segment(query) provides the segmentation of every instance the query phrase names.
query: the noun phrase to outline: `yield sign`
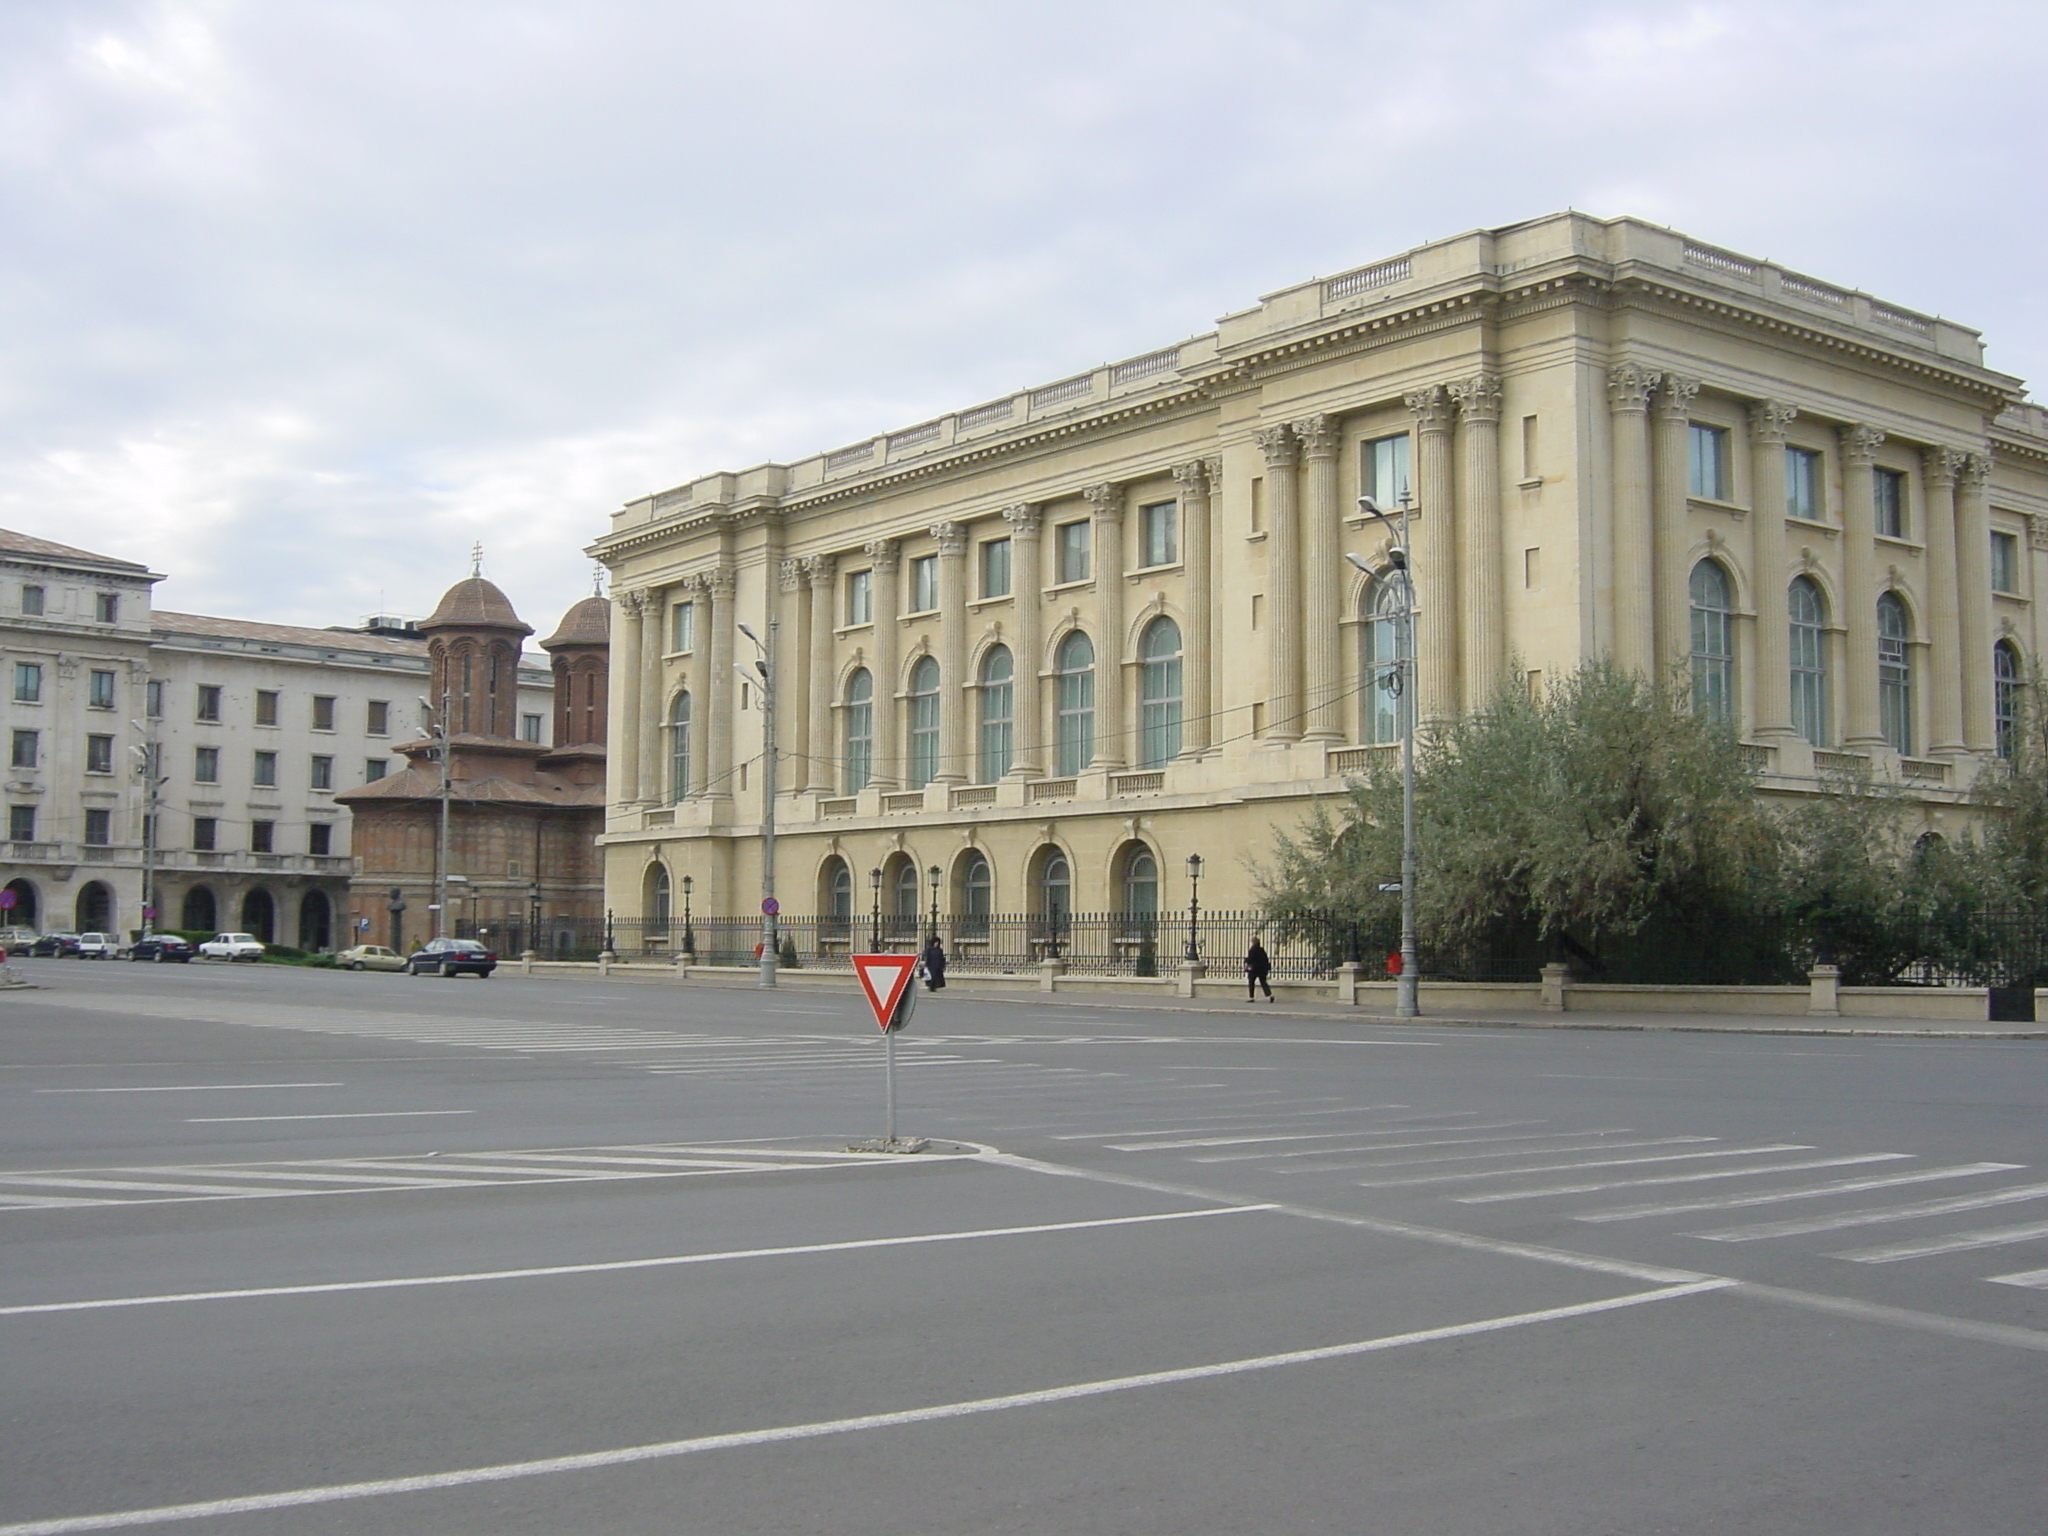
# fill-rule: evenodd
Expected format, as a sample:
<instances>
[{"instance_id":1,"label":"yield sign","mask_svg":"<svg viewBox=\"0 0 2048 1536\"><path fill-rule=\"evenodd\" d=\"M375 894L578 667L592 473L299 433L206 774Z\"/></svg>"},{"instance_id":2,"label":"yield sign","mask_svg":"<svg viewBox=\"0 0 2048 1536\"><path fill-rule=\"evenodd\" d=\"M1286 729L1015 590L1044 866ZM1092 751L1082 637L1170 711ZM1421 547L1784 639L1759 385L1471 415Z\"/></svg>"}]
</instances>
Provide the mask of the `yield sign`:
<instances>
[{"instance_id":1,"label":"yield sign","mask_svg":"<svg viewBox=\"0 0 2048 1536\"><path fill-rule=\"evenodd\" d=\"M851 956L859 982L869 1001L879 1028L885 1033L890 1031L898 1007L911 980L917 961L914 955L881 954Z\"/></svg>"}]
</instances>

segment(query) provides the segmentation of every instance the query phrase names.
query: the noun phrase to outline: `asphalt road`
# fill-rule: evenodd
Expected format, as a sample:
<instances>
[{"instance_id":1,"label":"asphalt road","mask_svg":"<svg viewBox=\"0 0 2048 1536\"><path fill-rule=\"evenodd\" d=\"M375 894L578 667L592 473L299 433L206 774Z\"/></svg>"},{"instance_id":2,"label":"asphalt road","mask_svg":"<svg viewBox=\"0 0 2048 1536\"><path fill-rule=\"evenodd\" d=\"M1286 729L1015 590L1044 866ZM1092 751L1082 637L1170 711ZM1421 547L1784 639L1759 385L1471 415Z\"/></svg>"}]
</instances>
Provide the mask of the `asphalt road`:
<instances>
[{"instance_id":1,"label":"asphalt road","mask_svg":"<svg viewBox=\"0 0 2048 1536\"><path fill-rule=\"evenodd\" d=\"M928 998L898 1051L901 1131L935 1143L914 1157L848 1150L883 1130L882 1049L857 997L515 978L452 981L255 968L22 962L44 989L0 995L0 1536L145 1528L226 1536L713 1536L1256 1533L1388 1536L2027 1533L2048 1531L2048 1142L2042 1042L1497 1031Z\"/></svg>"}]
</instances>

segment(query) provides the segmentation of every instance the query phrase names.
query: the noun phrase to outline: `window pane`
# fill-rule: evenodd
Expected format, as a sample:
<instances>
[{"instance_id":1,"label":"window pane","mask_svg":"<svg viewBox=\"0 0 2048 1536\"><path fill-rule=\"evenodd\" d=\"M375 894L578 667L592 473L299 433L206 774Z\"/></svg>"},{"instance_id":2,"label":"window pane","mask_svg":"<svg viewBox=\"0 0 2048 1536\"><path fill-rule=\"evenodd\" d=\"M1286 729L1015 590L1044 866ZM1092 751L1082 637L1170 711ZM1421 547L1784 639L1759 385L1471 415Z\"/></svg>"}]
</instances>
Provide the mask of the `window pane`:
<instances>
[{"instance_id":1,"label":"window pane","mask_svg":"<svg viewBox=\"0 0 2048 1536\"><path fill-rule=\"evenodd\" d=\"M1009 595L1011 590L1011 541L1007 537L986 542L981 547L981 597L995 598Z\"/></svg>"},{"instance_id":2,"label":"window pane","mask_svg":"<svg viewBox=\"0 0 2048 1536\"><path fill-rule=\"evenodd\" d=\"M275 787L277 783L277 753L268 751L259 751L254 754L252 772L254 785L262 787Z\"/></svg>"},{"instance_id":3,"label":"window pane","mask_svg":"<svg viewBox=\"0 0 2048 1536\"><path fill-rule=\"evenodd\" d=\"M104 846L111 842L111 811L104 809L87 809L85 813L84 841L87 845Z\"/></svg>"},{"instance_id":4,"label":"window pane","mask_svg":"<svg viewBox=\"0 0 2048 1536\"><path fill-rule=\"evenodd\" d=\"M1729 433L1725 429L1693 423L1689 428L1690 446L1690 495L1706 499L1727 500L1729 492L1727 470Z\"/></svg>"},{"instance_id":5,"label":"window pane","mask_svg":"<svg viewBox=\"0 0 2048 1536\"><path fill-rule=\"evenodd\" d=\"M1996 592L2014 593L2019 592L2019 541L2017 535L1994 531L1991 536L1991 585Z\"/></svg>"},{"instance_id":6,"label":"window pane","mask_svg":"<svg viewBox=\"0 0 2048 1536\"><path fill-rule=\"evenodd\" d=\"M678 802L692 793L691 767L693 742L692 697L688 690L677 694L670 708L670 799Z\"/></svg>"},{"instance_id":7,"label":"window pane","mask_svg":"<svg viewBox=\"0 0 2048 1536\"><path fill-rule=\"evenodd\" d=\"M2021 666L2018 651L2010 642L2001 641L1994 647L1994 707L1997 754L2003 758L2010 758L2013 754L2020 713Z\"/></svg>"},{"instance_id":8,"label":"window pane","mask_svg":"<svg viewBox=\"0 0 2048 1536\"><path fill-rule=\"evenodd\" d=\"M95 734L87 737L87 750L86 771L94 773L111 773L113 769L113 756L114 738L110 735Z\"/></svg>"},{"instance_id":9,"label":"window pane","mask_svg":"<svg viewBox=\"0 0 2048 1536\"><path fill-rule=\"evenodd\" d=\"M1057 672L1056 772L1065 777L1079 773L1094 757L1094 653L1092 644L1084 633L1075 630L1062 643L1058 651Z\"/></svg>"},{"instance_id":10,"label":"window pane","mask_svg":"<svg viewBox=\"0 0 2048 1536\"><path fill-rule=\"evenodd\" d=\"M1903 604L1892 592L1883 594L1877 603L1880 728L1886 741L1900 754L1910 754L1913 748L1912 711L1912 676L1908 618Z\"/></svg>"},{"instance_id":11,"label":"window pane","mask_svg":"<svg viewBox=\"0 0 2048 1536\"><path fill-rule=\"evenodd\" d=\"M1177 506L1172 501L1144 506L1140 511L1141 533L1141 550L1140 565L1148 567L1171 565L1177 560Z\"/></svg>"},{"instance_id":12,"label":"window pane","mask_svg":"<svg viewBox=\"0 0 2048 1536\"><path fill-rule=\"evenodd\" d=\"M1786 472L1787 516L1817 521L1821 516L1821 455L1815 451L1798 448L1786 448Z\"/></svg>"},{"instance_id":13,"label":"window pane","mask_svg":"<svg viewBox=\"0 0 2048 1536\"><path fill-rule=\"evenodd\" d=\"M1363 445L1362 477L1365 492L1383 511L1394 512L1409 489L1410 438L1405 433L1369 441Z\"/></svg>"},{"instance_id":14,"label":"window pane","mask_svg":"<svg viewBox=\"0 0 2048 1536\"><path fill-rule=\"evenodd\" d=\"M1172 619L1161 616L1148 627L1140 644L1140 768L1158 768L1180 754L1182 735L1182 684L1181 633Z\"/></svg>"},{"instance_id":15,"label":"window pane","mask_svg":"<svg viewBox=\"0 0 2048 1536\"><path fill-rule=\"evenodd\" d=\"M1081 581L1089 578L1091 571L1091 525L1085 520L1058 525L1056 532L1056 582L1063 583Z\"/></svg>"},{"instance_id":16,"label":"window pane","mask_svg":"<svg viewBox=\"0 0 2048 1536\"><path fill-rule=\"evenodd\" d=\"M673 605L672 613L671 649L678 653L691 652L694 647L694 603L684 602Z\"/></svg>"},{"instance_id":17,"label":"window pane","mask_svg":"<svg viewBox=\"0 0 2048 1536\"><path fill-rule=\"evenodd\" d=\"M847 598L847 623L852 626L872 623L872 571L851 572L848 577Z\"/></svg>"},{"instance_id":18,"label":"window pane","mask_svg":"<svg viewBox=\"0 0 2048 1536\"><path fill-rule=\"evenodd\" d=\"M846 793L853 794L865 788L872 776L872 678L863 668L849 680L846 698L843 757Z\"/></svg>"},{"instance_id":19,"label":"window pane","mask_svg":"<svg viewBox=\"0 0 2048 1536\"><path fill-rule=\"evenodd\" d=\"M928 612L938 607L937 586L937 557L932 555L913 557L910 563L911 589L910 612Z\"/></svg>"},{"instance_id":20,"label":"window pane","mask_svg":"<svg viewBox=\"0 0 2048 1536\"><path fill-rule=\"evenodd\" d=\"M203 783L218 783L218 749L213 747L197 747L194 753L194 780Z\"/></svg>"},{"instance_id":21,"label":"window pane","mask_svg":"<svg viewBox=\"0 0 2048 1536\"><path fill-rule=\"evenodd\" d=\"M35 768L39 761L39 731L27 729L17 729L12 732L11 766L19 768Z\"/></svg>"},{"instance_id":22,"label":"window pane","mask_svg":"<svg viewBox=\"0 0 2048 1536\"><path fill-rule=\"evenodd\" d=\"M115 707L116 674L112 671L93 670L90 674L89 685L89 707L108 709Z\"/></svg>"},{"instance_id":23,"label":"window pane","mask_svg":"<svg viewBox=\"0 0 2048 1536\"><path fill-rule=\"evenodd\" d=\"M17 662L14 671L14 701L32 703L40 701L43 668L40 664Z\"/></svg>"},{"instance_id":24,"label":"window pane","mask_svg":"<svg viewBox=\"0 0 2048 1536\"><path fill-rule=\"evenodd\" d=\"M1828 727L1828 683L1824 603L1817 585L1803 576L1793 583L1788 596L1790 627L1790 679L1792 722L1796 733L1815 746L1827 746L1830 742Z\"/></svg>"},{"instance_id":25,"label":"window pane","mask_svg":"<svg viewBox=\"0 0 2048 1536\"><path fill-rule=\"evenodd\" d=\"M919 661L913 670L909 696L908 788L922 788L936 778L938 770L939 722L939 669L935 660L928 656Z\"/></svg>"},{"instance_id":26,"label":"window pane","mask_svg":"<svg viewBox=\"0 0 2048 1536\"><path fill-rule=\"evenodd\" d=\"M331 731L335 729L336 707L336 698L331 696L315 696L312 701L312 728L321 731Z\"/></svg>"},{"instance_id":27,"label":"window pane","mask_svg":"<svg viewBox=\"0 0 2048 1536\"><path fill-rule=\"evenodd\" d=\"M1875 522L1876 532L1882 536L1904 539L1907 535L1906 498L1906 478L1901 471L1879 468L1874 473Z\"/></svg>"},{"instance_id":28,"label":"window pane","mask_svg":"<svg viewBox=\"0 0 2048 1536\"><path fill-rule=\"evenodd\" d=\"M1734 654L1730 588L1726 574L1715 561L1705 560L1695 566L1691 579L1691 655L1694 711L1726 723L1734 719Z\"/></svg>"},{"instance_id":29,"label":"window pane","mask_svg":"<svg viewBox=\"0 0 2048 1536\"><path fill-rule=\"evenodd\" d=\"M988 654L982 665L979 699L980 715L977 778L980 783L993 783L1010 770L1014 760L1014 665L1010 651L998 646Z\"/></svg>"},{"instance_id":30,"label":"window pane","mask_svg":"<svg viewBox=\"0 0 2048 1536\"><path fill-rule=\"evenodd\" d=\"M274 726L279 723L279 695L276 691L260 690L255 693L254 710L254 718L257 725Z\"/></svg>"},{"instance_id":31,"label":"window pane","mask_svg":"<svg viewBox=\"0 0 2048 1536\"><path fill-rule=\"evenodd\" d=\"M320 790L331 789L333 785L333 767L334 759L330 756L316 755L311 758L310 780L312 789Z\"/></svg>"}]
</instances>

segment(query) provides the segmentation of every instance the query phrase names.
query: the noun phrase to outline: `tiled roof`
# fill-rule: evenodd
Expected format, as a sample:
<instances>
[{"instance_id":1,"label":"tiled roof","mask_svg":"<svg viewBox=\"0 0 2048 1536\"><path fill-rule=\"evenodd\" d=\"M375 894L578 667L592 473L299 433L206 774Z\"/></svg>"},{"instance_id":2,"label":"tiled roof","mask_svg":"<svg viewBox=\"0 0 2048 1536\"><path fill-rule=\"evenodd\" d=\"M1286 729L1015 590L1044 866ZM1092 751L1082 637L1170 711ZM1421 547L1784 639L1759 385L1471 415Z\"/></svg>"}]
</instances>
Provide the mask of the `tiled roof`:
<instances>
[{"instance_id":1,"label":"tiled roof","mask_svg":"<svg viewBox=\"0 0 2048 1536\"><path fill-rule=\"evenodd\" d=\"M403 656L424 659L428 651L425 640L404 640L357 633L179 613L156 608L152 614L153 627L160 633L211 637Z\"/></svg>"},{"instance_id":2,"label":"tiled roof","mask_svg":"<svg viewBox=\"0 0 2048 1536\"><path fill-rule=\"evenodd\" d=\"M543 649L551 651L558 646L608 644L611 604L606 598L594 595L583 599L566 612L555 632L540 643Z\"/></svg>"},{"instance_id":3,"label":"tiled roof","mask_svg":"<svg viewBox=\"0 0 2048 1536\"><path fill-rule=\"evenodd\" d=\"M149 574L146 566L6 529L0 529L0 552L71 561L83 561L110 569L139 574Z\"/></svg>"}]
</instances>

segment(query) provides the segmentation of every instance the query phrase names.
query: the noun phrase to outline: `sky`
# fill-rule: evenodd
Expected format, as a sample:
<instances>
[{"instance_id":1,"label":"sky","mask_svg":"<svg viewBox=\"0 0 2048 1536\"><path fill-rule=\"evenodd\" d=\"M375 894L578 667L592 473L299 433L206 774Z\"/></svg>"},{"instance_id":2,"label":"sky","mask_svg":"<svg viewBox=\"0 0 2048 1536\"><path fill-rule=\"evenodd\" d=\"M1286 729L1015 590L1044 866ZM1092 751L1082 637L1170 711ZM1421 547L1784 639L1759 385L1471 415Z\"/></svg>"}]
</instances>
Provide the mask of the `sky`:
<instances>
[{"instance_id":1,"label":"sky","mask_svg":"<svg viewBox=\"0 0 2048 1536\"><path fill-rule=\"evenodd\" d=\"M799 458L1197 334L1266 293L1454 234L1567 209L1637 217L1984 331L1992 368L2048 382L2040 81L2048 75L2048 6L2035 1L1448 0L1392 5L1373 0L727 0L19 0L0 8L0 525L148 564L161 608L316 626L427 612L483 542L485 571L542 633L593 585L585 548L624 501L716 471Z\"/></svg>"}]
</instances>

